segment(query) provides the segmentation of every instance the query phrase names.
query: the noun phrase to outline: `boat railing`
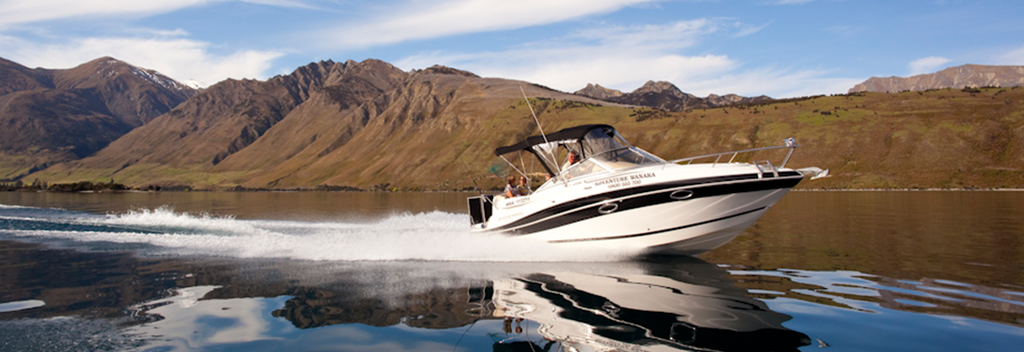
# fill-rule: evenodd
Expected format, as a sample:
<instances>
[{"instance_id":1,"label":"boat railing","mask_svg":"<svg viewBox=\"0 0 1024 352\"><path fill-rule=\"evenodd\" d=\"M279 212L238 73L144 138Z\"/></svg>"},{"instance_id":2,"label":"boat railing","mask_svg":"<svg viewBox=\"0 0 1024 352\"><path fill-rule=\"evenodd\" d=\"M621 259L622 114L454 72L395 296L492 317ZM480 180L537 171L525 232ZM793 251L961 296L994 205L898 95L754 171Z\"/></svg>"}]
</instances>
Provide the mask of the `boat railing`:
<instances>
[{"instance_id":1,"label":"boat railing","mask_svg":"<svg viewBox=\"0 0 1024 352\"><path fill-rule=\"evenodd\" d=\"M784 145L756 148L732 151L703 155L672 160L667 163L680 163L691 164L695 161L706 159L715 158L712 167L722 162L723 157L729 156L727 163L733 163L738 155L770 150L789 149L783 162L776 168L769 160L750 162L757 165L760 170L765 170L766 167L777 175L777 168L785 167L795 148L799 146L794 138L788 138L784 141Z\"/></svg>"}]
</instances>

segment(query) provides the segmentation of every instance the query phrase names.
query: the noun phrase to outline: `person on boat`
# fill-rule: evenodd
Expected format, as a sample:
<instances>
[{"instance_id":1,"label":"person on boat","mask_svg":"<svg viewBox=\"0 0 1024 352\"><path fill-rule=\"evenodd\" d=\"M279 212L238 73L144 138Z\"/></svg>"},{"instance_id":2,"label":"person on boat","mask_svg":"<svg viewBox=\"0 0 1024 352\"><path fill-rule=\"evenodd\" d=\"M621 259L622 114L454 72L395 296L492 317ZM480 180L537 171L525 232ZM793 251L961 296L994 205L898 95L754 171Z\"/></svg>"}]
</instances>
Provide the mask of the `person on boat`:
<instances>
[{"instance_id":1,"label":"person on boat","mask_svg":"<svg viewBox=\"0 0 1024 352\"><path fill-rule=\"evenodd\" d=\"M562 170L564 170L577 163L580 161L578 154L575 152L569 152L567 162L562 166Z\"/></svg>"},{"instance_id":2,"label":"person on boat","mask_svg":"<svg viewBox=\"0 0 1024 352\"><path fill-rule=\"evenodd\" d=\"M509 176L507 180L507 184L504 193L507 198L511 198L522 195L519 188L515 183L517 179L513 176Z\"/></svg>"},{"instance_id":3,"label":"person on boat","mask_svg":"<svg viewBox=\"0 0 1024 352\"><path fill-rule=\"evenodd\" d=\"M517 188L520 196L525 195L529 193L529 188L525 176L520 176L519 179L519 184Z\"/></svg>"}]
</instances>

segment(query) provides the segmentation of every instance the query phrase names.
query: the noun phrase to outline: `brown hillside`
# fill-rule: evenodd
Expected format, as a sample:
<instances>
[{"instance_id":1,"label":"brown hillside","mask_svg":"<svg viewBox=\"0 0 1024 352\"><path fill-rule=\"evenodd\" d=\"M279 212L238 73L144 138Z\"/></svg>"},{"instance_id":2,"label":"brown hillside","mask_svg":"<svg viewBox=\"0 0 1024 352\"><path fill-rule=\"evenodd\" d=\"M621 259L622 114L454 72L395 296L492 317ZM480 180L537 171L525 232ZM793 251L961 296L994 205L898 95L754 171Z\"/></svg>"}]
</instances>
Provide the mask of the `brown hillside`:
<instances>
[{"instance_id":1,"label":"brown hillside","mask_svg":"<svg viewBox=\"0 0 1024 352\"><path fill-rule=\"evenodd\" d=\"M52 74L44 70L33 70L14 62L0 58L0 97L10 93L22 91L28 91L38 89L53 89Z\"/></svg>"},{"instance_id":2,"label":"brown hillside","mask_svg":"<svg viewBox=\"0 0 1024 352\"><path fill-rule=\"evenodd\" d=\"M457 70L436 69L405 73L377 60L358 63L318 63L266 82L232 81L216 85L194 99L120 139L95 156L30 175L51 183L87 180L107 181L111 178L130 185L188 185L201 188L312 188L320 185L413 190L450 190L476 186L495 187L501 181L486 171L494 159L492 150L538 132L519 87L524 88L546 132L585 123L613 124L634 144L669 159L721 151L781 144L786 137L795 137L801 145L788 167L817 166L831 169L833 177L805 183L803 187L828 188L952 188L981 187L1024 188L1024 88L955 89L893 94L869 93L787 100L764 104L674 112L617 106L516 81L480 77Z\"/></svg>"},{"instance_id":3,"label":"brown hillside","mask_svg":"<svg viewBox=\"0 0 1024 352\"><path fill-rule=\"evenodd\" d=\"M168 111L194 94L193 90L155 72L138 68L110 58L101 58L68 70L29 69L10 61L0 59L0 125L4 126L0 131L0 180L15 179L58 162L73 160L92 154L133 129Z\"/></svg>"},{"instance_id":4,"label":"brown hillside","mask_svg":"<svg viewBox=\"0 0 1024 352\"><path fill-rule=\"evenodd\" d=\"M292 75L275 77L265 82L250 80L227 80L210 87L165 115L159 117L148 124L132 131L92 157L52 167L45 173L59 177L100 177L111 174L126 178L173 184L192 184L192 179L179 179L188 170L208 169L234 153L248 146L309 97L309 92L319 88L336 64L332 62L320 62L298 69Z\"/></svg>"},{"instance_id":5,"label":"brown hillside","mask_svg":"<svg viewBox=\"0 0 1024 352\"><path fill-rule=\"evenodd\" d=\"M663 135L649 132L633 137L638 145L654 145L651 150L670 155L676 150L689 150L682 153L709 151L708 146L738 147L771 144L790 136L795 137L802 146L793 157L792 166L813 165L831 169L833 177L806 183L804 187L871 188L949 188L982 187L1021 188L1024 184L1024 106L1024 88L994 88L975 90L943 90L894 94L870 93L816 98L737 108L700 110L661 119L662 130L671 130Z\"/></svg>"},{"instance_id":6,"label":"brown hillside","mask_svg":"<svg viewBox=\"0 0 1024 352\"><path fill-rule=\"evenodd\" d=\"M499 130L480 123L493 118L522 98L521 86L529 96L594 101L534 86L524 82L482 78L462 71L438 67L408 74L380 61L368 60L361 63L338 64L325 62L301 68L289 76L276 77L266 82L246 81L228 81L214 86L165 115L121 138L93 157L56 166L32 176L55 182L112 178L134 185L156 184L207 187L227 187L234 186L282 188L312 187L320 184L370 186L383 183L414 184L450 168L452 159L422 153L439 149L446 155L455 150L443 143L457 142L452 133L467 138L478 138ZM524 125L533 119L523 105L517 112L517 124L506 124L511 130L505 142L525 136L536 128ZM475 156L489 158L490 150L474 148ZM433 165L426 171L409 172L409 166ZM303 91L299 95L281 94L284 88Z\"/></svg>"},{"instance_id":7,"label":"brown hillside","mask_svg":"<svg viewBox=\"0 0 1024 352\"><path fill-rule=\"evenodd\" d=\"M977 87L1012 87L1024 85L1024 66L998 66L969 64L960 66L948 68L932 74L924 74L907 77L872 77L850 89L849 93L862 92L887 92L922 91L930 89Z\"/></svg>"},{"instance_id":8,"label":"brown hillside","mask_svg":"<svg viewBox=\"0 0 1024 352\"><path fill-rule=\"evenodd\" d=\"M53 70L53 83L57 90L91 90L97 94L111 115L133 127L138 127L163 114L195 94L195 90L179 83L155 71L136 67L124 62L106 56L67 70Z\"/></svg>"},{"instance_id":9,"label":"brown hillside","mask_svg":"<svg viewBox=\"0 0 1024 352\"><path fill-rule=\"evenodd\" d=\"M400 85L406 74L394 67L381 61L369 60L360 63L349 62L343 65L336 65L323 87L310 93L310 98L267 132L265 136L213 168L214 172L234 172L247 174L234 179L236 183L257 184L261 187L276 187L294 183L287 180L292 174L308 168L310 164L344 145L365 126L369 118L377 114L388 102L385 93L393 90Z\"/></svg>"}]
</instances>

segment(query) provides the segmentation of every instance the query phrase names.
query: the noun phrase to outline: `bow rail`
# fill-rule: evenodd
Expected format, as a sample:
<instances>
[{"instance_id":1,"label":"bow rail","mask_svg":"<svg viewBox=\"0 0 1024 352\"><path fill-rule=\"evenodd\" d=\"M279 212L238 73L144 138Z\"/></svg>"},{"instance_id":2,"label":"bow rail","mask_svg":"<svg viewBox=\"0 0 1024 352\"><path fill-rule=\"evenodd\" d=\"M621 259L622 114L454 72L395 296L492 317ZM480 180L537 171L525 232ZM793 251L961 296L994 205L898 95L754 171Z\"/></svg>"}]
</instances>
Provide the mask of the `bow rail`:
<instances>
[{"instance_id":1,"label":"bow rail","mask_svg":"<svg viewBox=\"0 0 1024 352\"><path fill-rule=\"evenodd\" d=\"M690 164L697 160L706 159L714 157L715 159L711 166L718 165L723 157L731 154L730 160L726 163L732 163L738 155L760 151L782 149L789 149L784 160L778 167L785 167L793 152L799 145L794 138L788 138L784 141L784 145L756 148L725 152L696 156L672 160L667 163L683 163ZM777 175L777 169L769 160L757 161L752 162L760 167L764 164L772 169Z\"/></svg>"}]
</instances>

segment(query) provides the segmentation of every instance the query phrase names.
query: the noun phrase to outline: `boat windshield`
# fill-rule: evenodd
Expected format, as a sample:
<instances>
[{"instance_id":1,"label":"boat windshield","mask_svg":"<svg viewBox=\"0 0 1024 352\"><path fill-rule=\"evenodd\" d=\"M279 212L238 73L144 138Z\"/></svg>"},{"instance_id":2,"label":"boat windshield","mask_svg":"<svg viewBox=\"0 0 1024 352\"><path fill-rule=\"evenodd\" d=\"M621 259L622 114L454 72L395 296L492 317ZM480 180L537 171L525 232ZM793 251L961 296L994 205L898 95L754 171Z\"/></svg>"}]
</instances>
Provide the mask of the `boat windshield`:
<instances>
[{"instance_id":1,"label":"boat windshield","mask_svg":"<svg viewBox=\"0 0 1024 352\"><path fill-rule=\"evenodd\" d=\"M611 128L595 128L587 133L582 139L582 143L584 150L585 156L589 157L616 150L627 148L632 146L624 140L618 132Z\"/></svg>"},{"instance_id":2,"label":"boat windshield","mask_svg":"<svg viewBox=\"0 0 1024 352\"><path fill-rule=\"evenodd\" d=\"M581 139L583 152L584 160L565 169L564 175L570 178L601 172L608 172L650 164L657 164L664 163L664 160L638 148L632 146L613 129L609 128L600 128L592 130Z\"/></svg>"},{"instance_id":3,"label":"boat windshield","mask_svg":"<svg viewBox=\"0 0 1024 352\"><path fill-rule=\"evenodd\" d=\"M654 163L664 163L664 160L638 148L631 146L616 130L609 128L604 129L595 129L589 132L582 140L585 156L586 158L595 160L612 170Z\"/></svg>"},{"instance_id":4,"label":"boat windshield","mask_svg":"<svg viewBox=\"0 0 1024 352\"><path fill-rule=\"evenodd\" d=\"M569 167L565 170L564 174L571 178L602 172L609 172L651 164L656 164L665 163L662 159L638 148L632 147L626 147L620 149L607 151L597 155L592 156L576 164Z\"/></svg>"}]
</instances>

